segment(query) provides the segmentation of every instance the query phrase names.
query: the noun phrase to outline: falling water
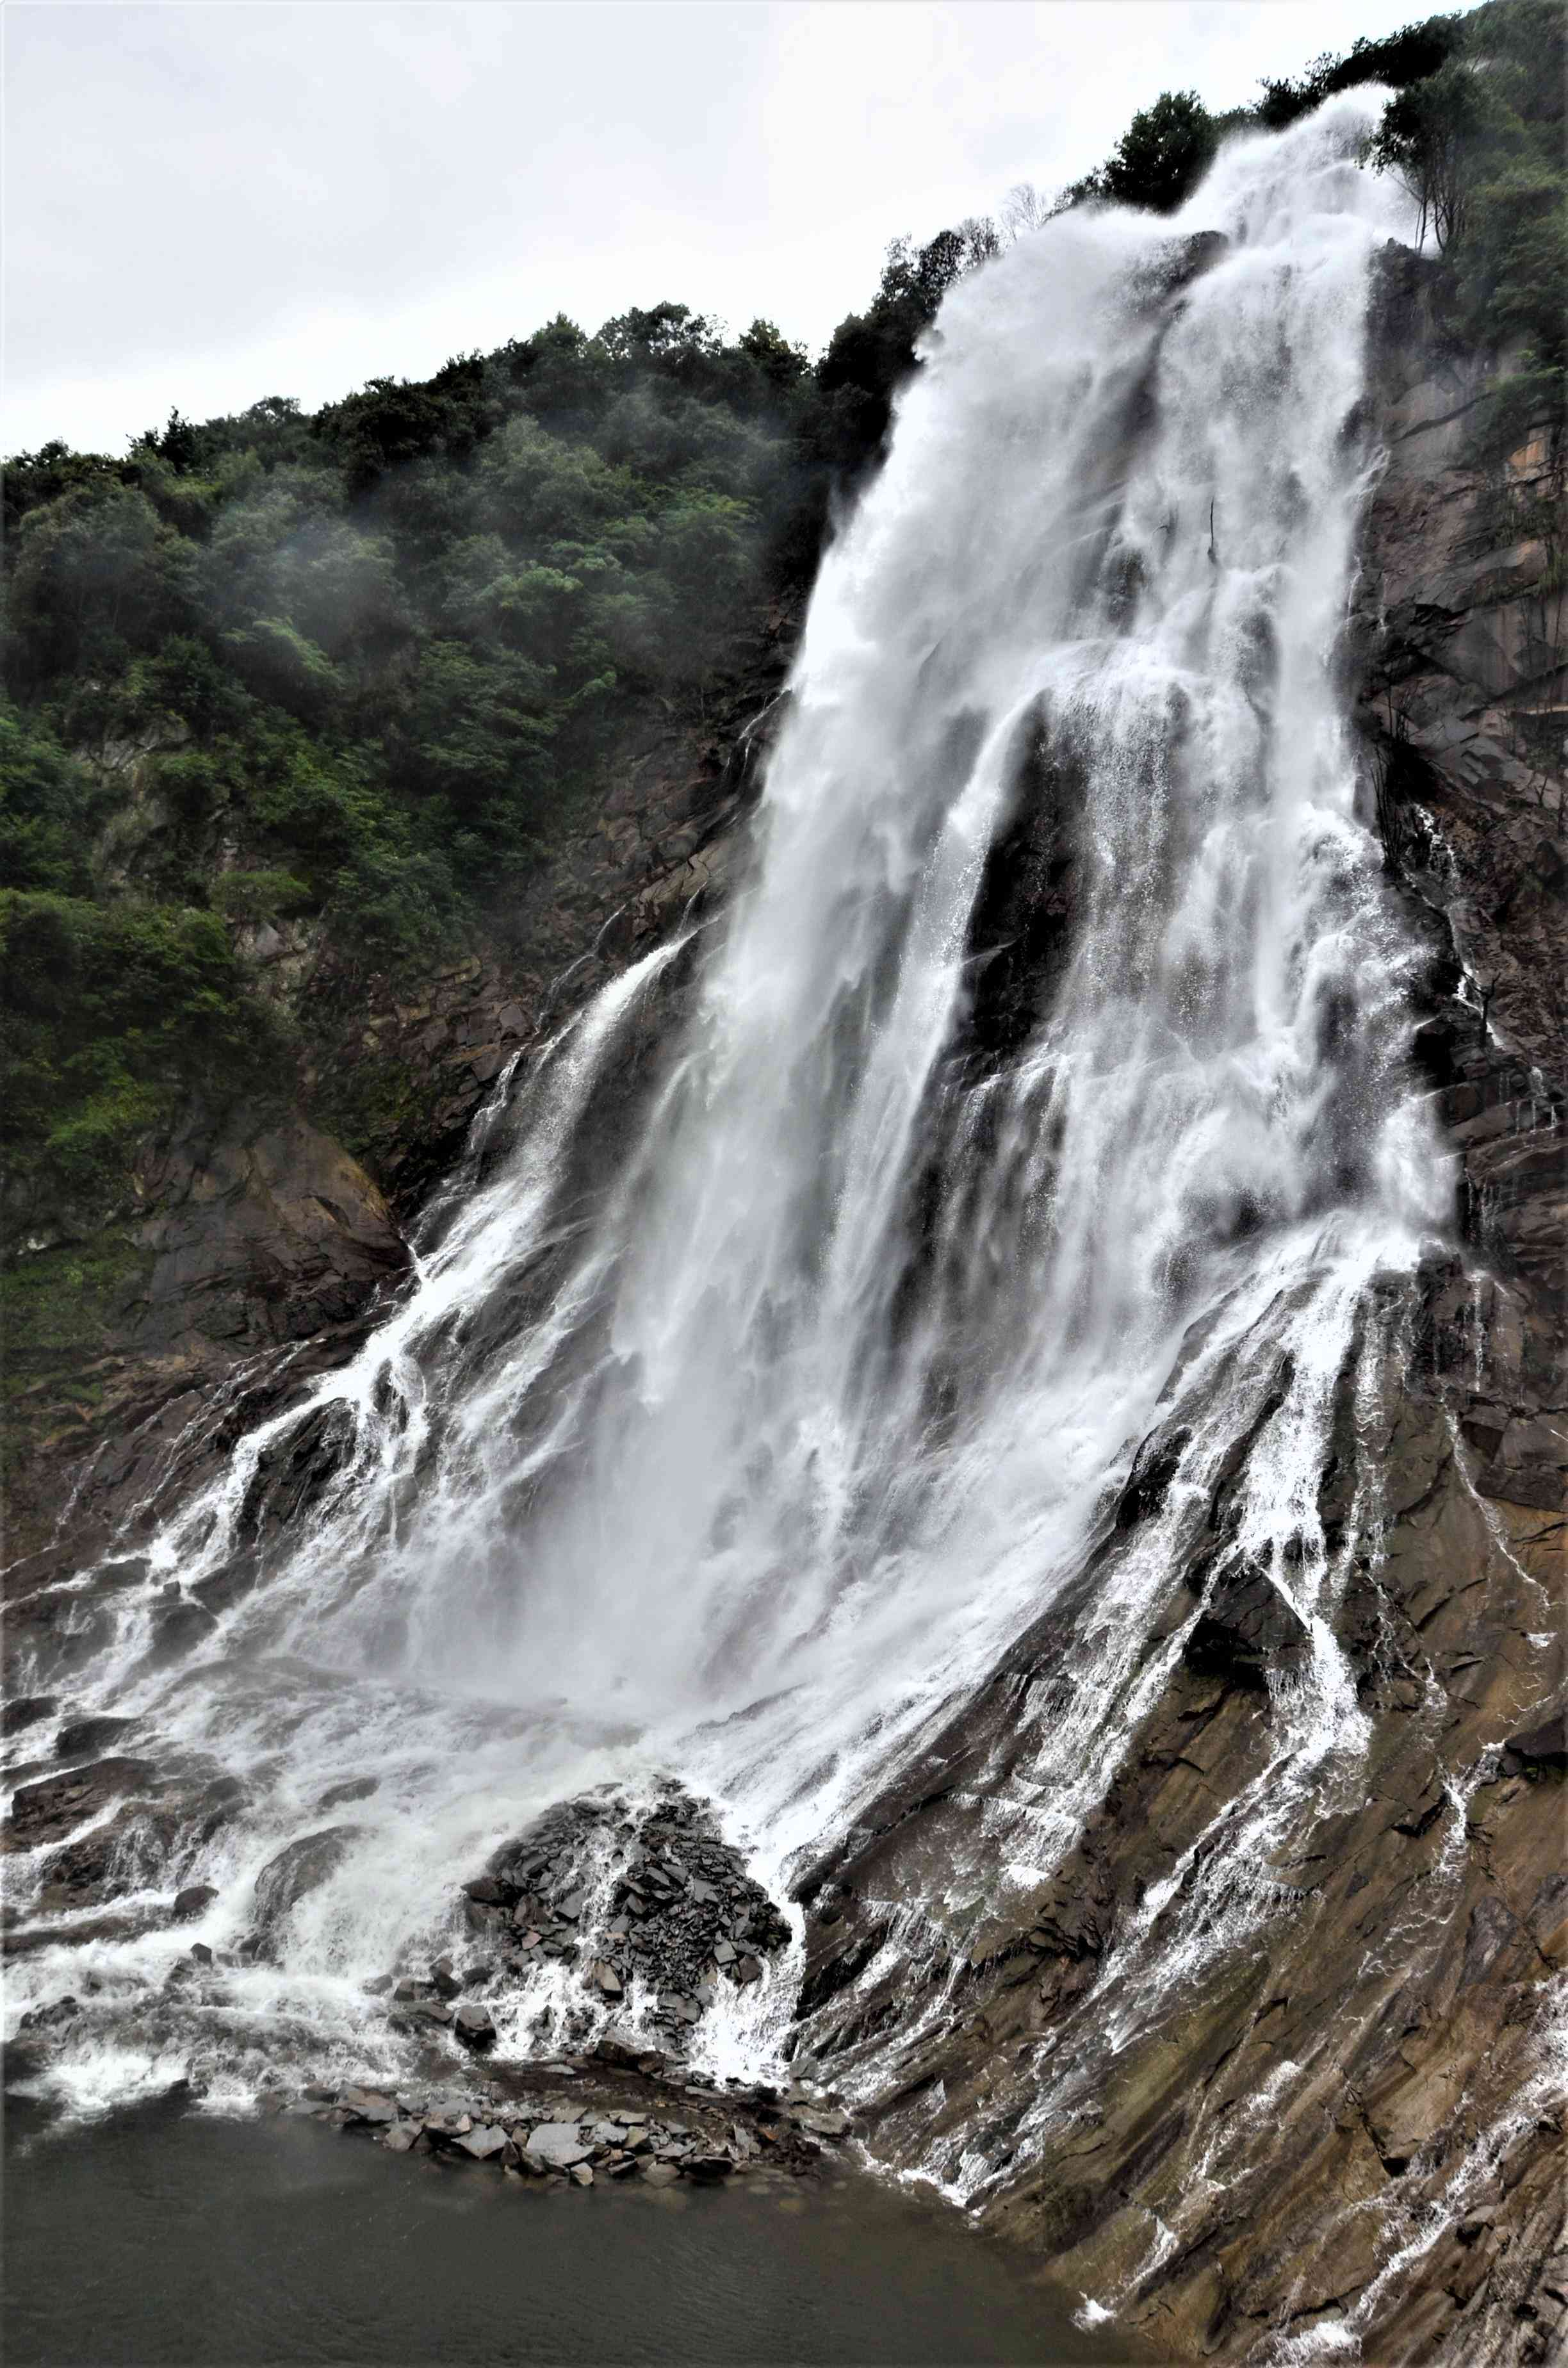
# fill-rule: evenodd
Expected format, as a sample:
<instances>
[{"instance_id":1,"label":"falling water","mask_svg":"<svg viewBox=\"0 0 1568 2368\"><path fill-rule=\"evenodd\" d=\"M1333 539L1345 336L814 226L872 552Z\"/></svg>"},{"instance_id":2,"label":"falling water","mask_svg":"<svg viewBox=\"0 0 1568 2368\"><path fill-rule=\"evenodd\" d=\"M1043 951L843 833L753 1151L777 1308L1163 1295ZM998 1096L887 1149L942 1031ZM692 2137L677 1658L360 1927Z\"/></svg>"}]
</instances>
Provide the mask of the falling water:
<instances>
[{"instance_id":1,"label":"falling water","mask_svg":"<svg viewBox=\"0 0 1568 2368\"><path fill-rule=\"evenodd\" d=\"M751 876L722 934L671 945L618 980L495 1098L466 1178L430 1225L409 1293L352 1362L243 1440L222 1476L165 1519L152 1549L158 1577L190 1586L254 1554L258 1581L177 1667L150 1660L147 1600L127 1594L82 1700L141 1718L160 1764L239 1778L242 1813L144 1869L145 1898L195 1880L217 1886L197 1935L222 1949L248 1929L256 1875L290 1839L347 1824L346 1854L284 1924L271 1961L237 1967L199 2009L146 2001L193 1930L111 1932L69 1956L97 1982L48 2077L79 2104L122 2095L193 2056L237 2094L283 2054L342 2069L395 2069L398 2044L360 1985L454 1931L454 1886L549 1804L611 1781L634 1792L669 1772L711 1795L765 1879L782 1886L1049 1605L1072 1605L1069 1707L1041 1717L994 1885L1057 1862L1174 1657L1172 1524L1249 1428L1238 1537L1308 1624L1312 1651L1283 1693L1270 1779L1238 1812L1238 1845L1144 1903L1108 2012L1135 2018L1151 1979L1176 1984L1271 1903L1250 1869L1303 1788L1352 1781L1361 1726L1330 1620L1337 1576L1314 1509L1333 1396L1381 1276L1409 1269L1447 1206L1443 1164L1404 1068L1406 956L1363 821L1337 665L1359 515L1376 462L1360 426L1369 259L1404 222L1392 189L1353 162L1371 102L1358 93L1279 136L1233 142L1180 217L1072 213L951 291L900 412L890 461L824 564L767 779ZM1085 1550L1138 1442L1157 1424L1179 1445L1168 1511L1085 1593ZM790 2014L788 1967L698 2043L726 2063L766 2060ZM549 2040L573 1982L557 1969L523 1996L505 2041ZM63 1987L62 1949L17 1966L11 2013ZM605 1122L630 1067L643 1073L634 1142ZM684 996L687 1015L653 1063L659 1014ZM1006 931L1030 927L1025 989Z\"/></svg>"}]
</instances>

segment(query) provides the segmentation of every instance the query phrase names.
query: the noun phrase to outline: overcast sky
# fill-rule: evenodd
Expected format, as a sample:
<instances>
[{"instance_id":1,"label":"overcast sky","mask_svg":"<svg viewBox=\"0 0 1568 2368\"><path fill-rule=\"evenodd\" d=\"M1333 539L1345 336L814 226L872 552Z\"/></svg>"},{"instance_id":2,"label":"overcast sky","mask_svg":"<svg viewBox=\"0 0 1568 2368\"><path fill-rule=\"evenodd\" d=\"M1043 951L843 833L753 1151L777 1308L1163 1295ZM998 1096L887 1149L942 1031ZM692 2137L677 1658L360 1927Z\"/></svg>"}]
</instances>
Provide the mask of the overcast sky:
<instances>
[{"instance_id":1,"label":"overcast sky","mask_svg":"<svg viewBox=\"0 0 1568 2368\"><path fill-rule=\"evenodd\" d=\"M759 313L814 349L874 289L887 241L994 207L1020 178L1052 190L1100 160L1137 108L1166 87L1194 86L1216 108L1251 100L1258 80L1424 14L1418 0L214 0L200 6L10 0L6 7L6 451L31 449L51 437L113 452L175 406L196 419L282 393L313 405L381 373L426 375L455 351L493 347L563 310L589 328L627 306L676 298L742 328Z\"/></svg>"}]
</instances>

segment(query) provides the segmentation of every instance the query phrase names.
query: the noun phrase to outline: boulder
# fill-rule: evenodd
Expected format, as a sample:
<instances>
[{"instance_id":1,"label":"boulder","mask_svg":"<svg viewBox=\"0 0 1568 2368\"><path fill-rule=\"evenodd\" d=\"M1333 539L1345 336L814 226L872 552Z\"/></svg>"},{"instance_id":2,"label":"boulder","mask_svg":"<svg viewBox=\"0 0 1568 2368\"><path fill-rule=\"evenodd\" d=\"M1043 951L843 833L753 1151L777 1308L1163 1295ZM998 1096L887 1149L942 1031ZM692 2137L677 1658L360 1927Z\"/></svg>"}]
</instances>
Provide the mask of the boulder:
<instances>
[{"instance_id":1,"label":"boulder","mask_svg":"<svg viewBox=\"0 0 1568 2368\"><path fill-rule=\"evenodd\" d=\"M801 2127L819 2136L836 2138L846 2135L850 2127L850 2115L841 2109L805 2108L796 2111L794 2118Z\"/></svg>"},{"instance_id":2,"label":"boulder","mask_svg":"<svg viewBox=\"0 0 1568 2368\"><path fill-rule=\"evenodd\" d=\"M72 1722L62 1726L55 1744L55 1757L64 1759L84 1759L101 1754L139 1723L132 1717L100 1714Z\"/></svg>"},{"instance_id":3,"label":"boulder","mask_svg":"<svg viewBox=\"0 0 1568 2368\"><path fill-rule=\"evenodd\" d=\"M1306 1647L1308 1630L1265 1570L1249 1562L1233 1562L1223 1567L1214 1580L1205 1608L1186 1640L1183 1656L1188 1668L1252 1691L1265 1690L1267 1669ZM1192 1580L1200 1583L1211 1565L1192 1573Z\"/></svg>"},{"instance_id":4,"label":"boulder","mask_svg":"<svg viewBox=\"0 0 1568 2368\"><path fill-rule=\"evenodd\" d=\"M164 1666L199 1648L217 1629L217 1617L203 1605L193 1600L184 1600L173 1601L155 1617L147 1658L154 1667Z\"/></svg>"},{"instance_id":5,"label":"boulder","mask_svg":"<svg viewBox=\"0 0 1568 2368\"><path fill-rule=\"evenodd\" d=\"M577 2123L546 2123L534 2128L526 2141L524 2153L534 2157L548 2168L568 2169L588 2159L593 2149L584 2140Z\"/></svg>"},{"instance_id":6,"label":"boulder","mask_svg":"<svg viewBox=\"0 0 1568 2368\"><path fill-rule=\"evenodd\" d=\"M598 2037L593 2051L596 2059L612 2068L640 2072L647 2076L655 2076L663 2070L665 2060L662 2051L649 2046L637 2033L612 2026Z\"/></svg>"},{"instance_id":7,"label":"boulder","mask_svg":"<svg viewBox=\"0 0 1568 2368\"><path fill-rule=\"evenodd\" d=\"M464 2000L452 2012L452 2027L456 2037L465 2045L478 2053L494 2046L496 2036L495 2027L488 2009L475 2001Z\"/></svg>"},{"instance_id":8,"label":"boulder","mask_svg":"<svg viewBox=\"0 0 1568 2368\"><path fill-rule=\"evenodd\" d=\"M398 2118L394 2100L381 2093L358 2088L347 2088L341 2092L336 2101L356 2122L377 2125L392 2124Z\"/></svg>"},{"instance_id":9,"label":"boulder","mask_svg":"<svg viewBox=\"0 0 1568 2368\"><path fill-rule=\"evenodd\" d=\"M317 1889L335 1873L361 1828L337 1826L296 1839L273 1858L256 1877L255 1891L256 1932L264 1941L306 1896Z\"/></svg>"},{"instance_id":10,"label":"boulder","mask_svg":"<svg viewBox=\"0 0 1568 2368\"><path fill-rule=\"evenodd\" d=\"M1503 1748L1505 1762L1528 1774L1568 1771L1568 1708L1559 1707L1543 1723L1509 1739Z\"/></svg>"},{"instance_id":11,"label":"boulder","mask_svg":"<svg viewBox=\"0 0 1568 2368\"><path fill-rule=\"evenodd\" d=\"M476 2160L486 2160L504 2152L509 2142L504 2130L495 2124L474 2127L456 2140L455 2150L465 2154Z\"/></svg>"}]
</instances>

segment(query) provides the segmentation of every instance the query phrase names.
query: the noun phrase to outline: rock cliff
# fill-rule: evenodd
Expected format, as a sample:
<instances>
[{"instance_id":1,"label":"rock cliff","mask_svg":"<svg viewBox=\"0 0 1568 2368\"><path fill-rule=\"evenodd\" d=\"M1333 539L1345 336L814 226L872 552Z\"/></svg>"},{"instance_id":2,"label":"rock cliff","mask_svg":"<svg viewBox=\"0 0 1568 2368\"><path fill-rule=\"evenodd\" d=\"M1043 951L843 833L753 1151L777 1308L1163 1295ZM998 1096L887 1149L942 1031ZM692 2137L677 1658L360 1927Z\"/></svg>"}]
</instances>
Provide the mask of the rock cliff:
<instances>
[{"instance_id":1,"label":"rock cliff","mask_svg":"<svg viewBox=\"0 0 1568 2368\"><path fill-rule=\"evenodd\" d=\"M1466 433L1496 375L1483 357L1449 348L1432 317L1428 268L1391 249L1378 285L1375 436L1383 447L1346 654L1392 893L1429 951L1414 1042L1458 1158L1460 1240L1429 1261L1371 1390L1343 1373L1335 1459L1321 1479L1324 1534L1343 1527L1359 1472L1381 1484L1380 1535L1354 1570L1336 1621L1369 1732L1364 1794L1324 1793L1314 1822L1280 1833L1275 1862L1252 1871L1272 1899L1226 1930L1223 1889L1209 1903L1207 1962L1162 2008L1137 1987L1141 1940L1167 1885L1201 1895L1232 1809L1267 1794L1272 1757L1267 1672L1301 1647L1273 1589L1225 1580L1067 1861L1046 1884L975 1899L964 1867L1028 1858L1030 1734L1065 1709L1065 1643L1093 1588L1108 1584L1175 1463L1157 1431L1144 1446L1081 1582L801 1889L812 1922L802 2032L818 2063L841 2080L877 2062L872 2150L906 2171L941 2166L996 2232L1017 2239L1169 2356L1236 2358L1314 2328L1381 2361L1548 2360L1568 2328L1559 2023L1568 1949L1562 1596L1564 1164L1562 539L1563 448L1543 428L1493 472L1471 464ZM1224 1526L1223 1484L1190 1521L1167 1624L1187 1618Z\"/></svg>"}]
</instances>

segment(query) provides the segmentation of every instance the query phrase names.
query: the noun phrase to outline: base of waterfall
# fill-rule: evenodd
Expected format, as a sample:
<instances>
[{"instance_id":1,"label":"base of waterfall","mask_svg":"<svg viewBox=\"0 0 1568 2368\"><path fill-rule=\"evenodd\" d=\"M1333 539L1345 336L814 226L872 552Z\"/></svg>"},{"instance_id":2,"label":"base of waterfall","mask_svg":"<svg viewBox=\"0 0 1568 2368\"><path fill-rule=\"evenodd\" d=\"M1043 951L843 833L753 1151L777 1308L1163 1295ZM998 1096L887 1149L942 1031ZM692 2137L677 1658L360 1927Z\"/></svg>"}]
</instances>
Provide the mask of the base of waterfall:
<instances>
[{"instance_id":1,"label":"base of waterfall","mask_svg":"<svg viewBox=\"0 0 1568 2368\"><path fill-rule=\"evenodd\" d=\"M805 2180L756 2162L719 2188L700 2181L504 2177L453 2148L387 2156L301 2115L221 2118L172 2100L57 2133L39 2131L20 2103L6 2121L7 2258L3 2333L12 2368L51 2368L89 2360L107 2368L210 2368L210 2362L404 2368L502 2359L530 2368L602 2368L604 2362L637 2362L648 2368L778 2368L807 2359L824 2368L1108 2367L1149 2356L1111 2330L1079 2331L1074 2294L1038 2283L944 2208L836 2165Z\"/></svg>"},{"instance_id":2,"label":"base of waterfall","mask_svg":"<svg viewBox=\"0 0 1568 2368\"><path fill-rule=\"evenodd\" d=\"M274 2097L270 2109L363 2135L392 2154L421 2153L463 2158L518 2178L553 2179L585 2190L605 2180L667 2187L681 2180L715 2187L761 2167L796 2178L811 2177L851 2140L852 2116L817 2089L663 2079L658 2071L635 2072L627 2064L632 2050L610 2039L589 2057L509 2067L496 2078L431 2090L416 2086L384 2091L352 2084L310 2088L292 2098Z\"/></svg>"}]
</instances>

